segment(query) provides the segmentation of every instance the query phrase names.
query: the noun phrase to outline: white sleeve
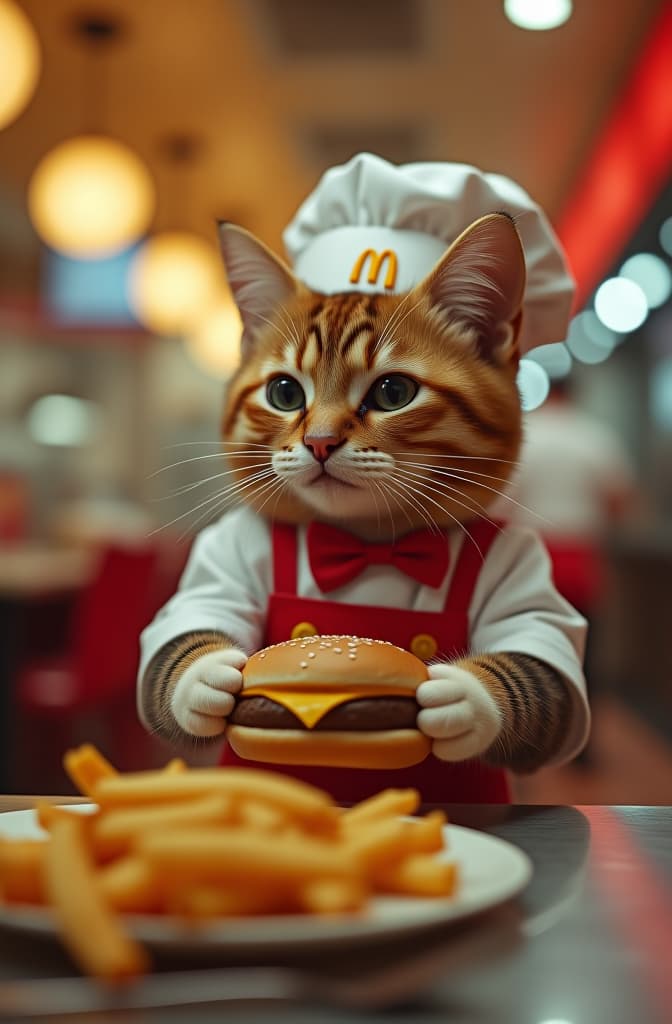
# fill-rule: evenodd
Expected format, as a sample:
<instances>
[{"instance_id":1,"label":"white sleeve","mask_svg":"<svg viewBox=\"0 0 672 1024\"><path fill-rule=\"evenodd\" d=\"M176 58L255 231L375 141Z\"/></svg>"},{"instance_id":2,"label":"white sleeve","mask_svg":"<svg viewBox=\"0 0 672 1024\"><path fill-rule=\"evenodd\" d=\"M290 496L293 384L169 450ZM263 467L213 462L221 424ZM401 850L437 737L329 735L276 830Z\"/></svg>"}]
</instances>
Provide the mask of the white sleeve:
<instances>
[{"instance_id":1,"label":"white sleeve","mask_svg":"<svg viewBox=\"0 0 672 1024\"><path fill-rule=\"evenodd\" d=\"M236 509L202 531L195 540L177 591L146 628L140 637L141 653L139 676L140 681L149 662L162 646L181 634L196 631L218 631L227 635L249 654L262 645L271 580L271 542L267 523L246 509Z\"/></svg>"},{"instance_id":2,"label":"white sleeve","mask_svg":"<svg viewBox=\"0 0 672 1024\"><path fill-rule=\"evenodd\" d=\"M590 715L582 666L587 626L586 620L558 593L552 581L550 558L535 531L523 527L507 526L495 539L487 556L475 588L469 613L471 649L475 653L518 652L538 658L558 670L568 682L573 699L573 711L570 730L561 749L553 760L555 764L571 759L585 745L590 725Z\"/></svg>"}]
</instances>

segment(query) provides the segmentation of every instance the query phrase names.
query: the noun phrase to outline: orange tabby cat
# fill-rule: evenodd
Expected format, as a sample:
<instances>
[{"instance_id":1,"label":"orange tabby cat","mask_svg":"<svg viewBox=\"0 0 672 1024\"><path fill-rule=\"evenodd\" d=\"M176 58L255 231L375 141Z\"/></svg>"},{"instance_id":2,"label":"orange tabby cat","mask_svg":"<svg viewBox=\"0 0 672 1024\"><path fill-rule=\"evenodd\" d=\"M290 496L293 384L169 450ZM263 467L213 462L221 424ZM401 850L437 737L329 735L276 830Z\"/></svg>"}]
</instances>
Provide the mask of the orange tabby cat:
<instances>
[{"instance_id":1,"label":"orange tabby cat","mask_svg":"<svg viewBox=\"0 0 672 1024\"><path fill-rule=\"evenodd\" d=\"M419 728L432 738L435 758L452 763L478 758L485 764L530 771L557 756L585 731L587 712L581 690L580 662L584 623L552 589L545 557L525 533L488 531L488 507L505 486L518 456L521 434L517 341L525 282L525 262L515 224L506 214L483 216L458 238L424 281L405 295L312 293L261 243L234 225L221 225L222 248L229 278L244 324L242 364L229 386L221 428L230 476L242 506L202 532L178 594L144 634L139 704L147 726L173 741L221 738L247 655L269 641L266 618L273 587L271 521L294 524L301 539L307 524L324 523L343 528L368 544L391 543L415 530L441 531L451 549L451 566L471 547L483 569L469 598L469 633L454 652L439 648L431 659L430 680L418 689ZM394 568L370 566L358 581L336 592L339 602L440 613L450 589L394 578ZM307 600L325 600L300 555L299 584ZM488 534L492 555L481 549L479 538ZM274 626L270 640L284 639Z\"/></svg>"}]
</instances>

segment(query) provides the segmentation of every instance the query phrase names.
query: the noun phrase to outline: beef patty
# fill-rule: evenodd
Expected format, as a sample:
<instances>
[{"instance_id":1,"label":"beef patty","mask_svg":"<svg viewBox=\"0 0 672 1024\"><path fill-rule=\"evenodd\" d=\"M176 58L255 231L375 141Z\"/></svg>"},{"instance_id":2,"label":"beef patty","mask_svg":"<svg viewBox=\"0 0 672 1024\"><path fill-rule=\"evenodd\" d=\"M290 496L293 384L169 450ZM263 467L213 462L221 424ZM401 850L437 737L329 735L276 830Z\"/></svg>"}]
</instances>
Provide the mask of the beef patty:
<instances>
[{"instance_id":1,"label":"beef patty","mask_svg":"<svg viewBox=\"0 0 672 1024\"><path fill-rule=\"evenodd\" d=\"M345 702L332 709L317 722L311 731L369 731L416 728L417 702L411 697L383 697L379 698L364 698ZM305 729L304 724L288 709L269 698L257 696L239 698L229 719L229 723L249 727L275 729Z\"/></svg>"}]
</instances>

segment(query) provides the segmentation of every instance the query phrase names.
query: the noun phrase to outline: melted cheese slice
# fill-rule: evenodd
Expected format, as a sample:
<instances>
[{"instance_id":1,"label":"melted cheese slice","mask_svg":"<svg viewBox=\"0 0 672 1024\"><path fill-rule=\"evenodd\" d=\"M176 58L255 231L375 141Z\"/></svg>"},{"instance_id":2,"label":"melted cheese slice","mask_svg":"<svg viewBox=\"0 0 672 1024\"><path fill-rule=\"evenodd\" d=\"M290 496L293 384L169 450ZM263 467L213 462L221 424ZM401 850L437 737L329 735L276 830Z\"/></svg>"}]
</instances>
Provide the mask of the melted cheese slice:
<instances>
[{"instance_id":1,"label":"melted cheese slice","mask_svg":"<svg viewBox=\"0 0 672 1024\"><path fill-rule=\"evenodd\" d=\"M415 697L415 691L411 689L397 689L386 691L378 687L354 687L347 691L329 692L301 688L297 689L275 687L269 688L257 686L244 690L243 697L262 696L281 705L294 714L309 730L332 709L349 701L370 697Z\"/></svg>"}]
</instances>

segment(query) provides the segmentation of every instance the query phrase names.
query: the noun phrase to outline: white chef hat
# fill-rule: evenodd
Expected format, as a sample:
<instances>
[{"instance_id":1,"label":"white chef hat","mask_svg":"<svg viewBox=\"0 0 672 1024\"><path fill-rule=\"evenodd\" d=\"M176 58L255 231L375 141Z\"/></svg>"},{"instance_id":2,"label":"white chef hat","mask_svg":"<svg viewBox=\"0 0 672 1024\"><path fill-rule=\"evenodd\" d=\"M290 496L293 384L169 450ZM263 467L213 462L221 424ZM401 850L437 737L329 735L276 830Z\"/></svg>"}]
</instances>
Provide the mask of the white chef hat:
<instances>
[{"instance_id":1,"label":"white chef hat","mask_svg":"<svg viewBox=\"0 0 672 1024\"><path fill-rule=\"evenodd\" d=\"M514 218L525 252L527 275L520 340L521 351L565 339L575 289L558 239L543 211L518 184L500 174L486 173L463 163L416 163L397 166L369 153L360 153L345 164L329 169L300 207L282 236L297 277L314 290L329 294L348 291L402 293L420 282L464 229L481 216L495 212L506 212Z\"/></svg>"}]
</instances>

